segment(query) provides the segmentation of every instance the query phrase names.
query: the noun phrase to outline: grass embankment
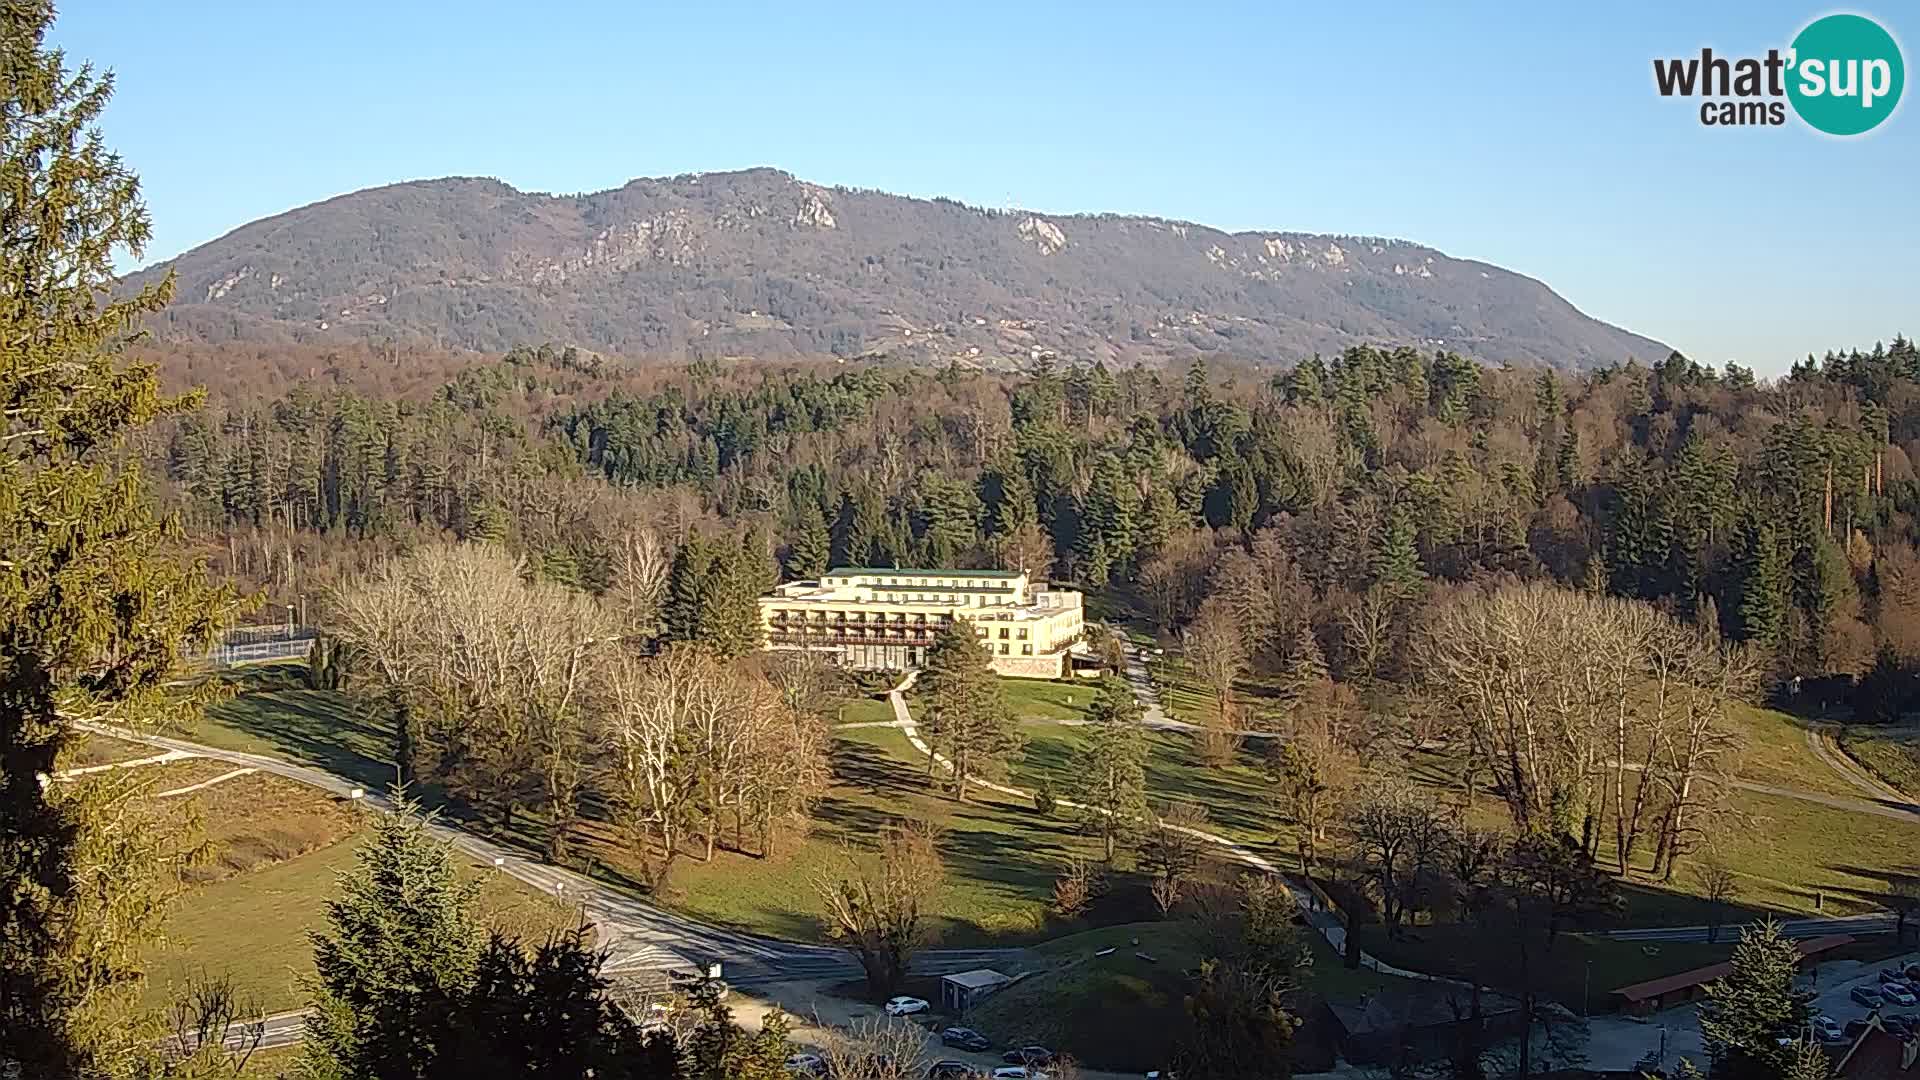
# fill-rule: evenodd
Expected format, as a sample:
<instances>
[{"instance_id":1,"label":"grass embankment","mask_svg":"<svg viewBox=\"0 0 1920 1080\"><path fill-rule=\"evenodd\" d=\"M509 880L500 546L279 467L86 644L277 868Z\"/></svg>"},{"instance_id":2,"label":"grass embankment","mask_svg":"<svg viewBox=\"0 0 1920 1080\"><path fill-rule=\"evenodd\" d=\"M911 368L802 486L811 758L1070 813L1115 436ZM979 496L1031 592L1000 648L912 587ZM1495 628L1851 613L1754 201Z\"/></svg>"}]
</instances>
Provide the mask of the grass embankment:
<instances>
[{"instance_id":1,"label":"grass embankment","mask_svg":"<svg viewBox=\"0 0 1920 1080\"><path fill-rule=\"evenodd\" d=\"M1839 740L1844 752L1885 783L1912 798L1920 798L1920 742L1890 735L1883 730L1866 727L1856 727L1845 732Z\"/></svg>"},{"instance_id":2,"label":"grass embankment","mask_svg":"<svg viewBox=\"0 0 1920 1080\"><path fill-rule=\"evenodd\" d=\"M890 703L885 698L857 697L845 702L838 711L835 723L885 723L895 720Z\"/></svg>"},{"instance_id":3,"label":"grass embankment","mask_svg":"<svg viewBox=\"0 0 1920 1080\"><path fill-rule=\"evenodd\" d=\"M1044 969L981 1003L963 1020L1004 1046L1038 1043L1068 1052L1090 1067L1134 1072L1165 1067L1181 1029L1191 973L1204 958L1193 924L1174 920L1123 924L1065 936L1034 948L1035 958ZM1300 932L1312 962L1294 973L1301 986L1291 1005L1298 1014L1311 1015L1316 999L1354 1001L1363 995L1406 987L1408 981L1365 970L1348 970L1321 936L1303 927Z\"/></svg>"},{"instance_id":4,"label":"grass embankment","mask_svg":"<svg viewBox=\"0 0 1920 1080\"><path fill-rule=\"evenodd\" d=\"M172 989L196 973L230 974L240 989L259 998L269 1012L297 1008L304 1000L297 983L313 970L307 932L321 923L324 900L335 893L335 875L351 866L362 812L321 790L269 773L250 773L163 801L193 816L209 857L186 871L187 886L167 924L167 943L150 953L145 997L148 1005L163 1005ZM215 705L186 737L211 745L283 757L376 782L390 771L378 758L390 740L338 693L305 689L294 664L251 668L234 675L239 695ZM468 872L484 877L480 907L489 925L530 940L577 921L576 911L507 876L471 865ZM191 759L130 769L124 775L140 783L149 796L231 773L235 765L210 759ZM106 742L118 761L151 753L136 754Z\"/></svg>"},{"instance_id":5,"label":"grass embankment","mask_svg":"<svg viewBox=\"0 0 1920 1080\"><path fill-rule=\"evenodd\" d=\"M296 858L192 888L179 899L167 926L168 944L150 953L145 998L149 1006L163 1006L173 989L197 974L230 975L237 989L259 1000L269 1014L301 1007L306 1000L300 981L314 972L308 932L323 925L325 900L336 894L336 875L352 868L356 842L350 838ZM551 930L575 925L578 912L504 874L470 864L468 872L483 880L479 910L487 925L530 941L539 941Z\"/></svg>"}]
</instances>

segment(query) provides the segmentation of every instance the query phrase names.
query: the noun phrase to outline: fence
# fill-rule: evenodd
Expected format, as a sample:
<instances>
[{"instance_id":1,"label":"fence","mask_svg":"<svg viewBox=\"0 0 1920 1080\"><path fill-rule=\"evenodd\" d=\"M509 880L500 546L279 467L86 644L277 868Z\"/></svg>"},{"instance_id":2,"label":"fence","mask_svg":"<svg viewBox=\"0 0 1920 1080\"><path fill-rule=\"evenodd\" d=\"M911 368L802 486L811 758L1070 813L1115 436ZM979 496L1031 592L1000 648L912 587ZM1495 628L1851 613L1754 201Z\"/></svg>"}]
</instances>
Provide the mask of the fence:
<instances>
[{"instance_id":1,"label":"fence","mask_svg":"<svg viewBox=\"0 0 1920 1080\"><path fill-rule=\"evenodd\" d=\"M237 628L227 633L220 644L200 655L200 659L218 666L229 666L249 662L303 658L308 655L318 634L317 627L282 624L275 626Z\"/></svg>"}]
</instances>

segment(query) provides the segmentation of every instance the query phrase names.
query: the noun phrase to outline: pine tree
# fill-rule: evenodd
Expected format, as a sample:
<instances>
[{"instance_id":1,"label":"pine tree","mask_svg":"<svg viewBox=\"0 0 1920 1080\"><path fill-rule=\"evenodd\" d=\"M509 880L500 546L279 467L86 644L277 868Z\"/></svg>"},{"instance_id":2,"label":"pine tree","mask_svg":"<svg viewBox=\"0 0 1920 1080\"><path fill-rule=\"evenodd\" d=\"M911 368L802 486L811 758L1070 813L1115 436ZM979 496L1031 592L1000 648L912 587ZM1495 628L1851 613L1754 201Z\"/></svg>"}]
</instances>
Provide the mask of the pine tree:
<instances>
[{"instance_id":1,"label":"pine tree","mask_svg":"<svg viewBox=\"0 0 1920 1080\"><path fill-rule=\"evenodd\" d=\"M1749 522L1743 537L1736 569L1738 593L1736 609L1740 640L1770 648L1778 644L1786 627L1788 573L1786 560L1771 525L1756 520Z\"/></svg>"},{"instance_id":2,"label":"pine tree","mask_svg":"<svg viewBox=\"0 0 1920 1080\"><path fill-rule=\"evenodd\" d=\"M1285 394L1288 403L1305 407L1319 406L1324 399L1327 376L1325 362L1316 354L1309 359L1299 362L1285 378Z\"/></svg>"},{"instance_id":3,"label":"pine tree","mask_svg":"<svg viewBox=\"0 0 1920 1080\"><path fill-rule=\"evenodd\" d=\"M1027 525L1038 525L1038 516L1034 490L1018 457L1008 454L997 459L982 473L980 499L986 510L988 523L997 536L1007 536Z\"/></svg>"},{"instance_id":4,"label":"pine tree","mask_svg":"<svg viewBox=\"0 0 1920 1080\"><path fill-rule=\"evenodd\" d=\"M1019 750L1021 743L997 675L991 670L991 654L969 621L956 617L941 630L929 651L919 683L923 693L927 715L926 729L934 749L949 758L954 774L956 800L965 801L967 784L984 768L1001 763Z\"/></svg>"},{"instance_id":5,"label":"pine tree","mask_svg":"<svg viewBox=\"0 0 1920 1080\"><path fill-rule=\"evenodd\" d=\"M1705 986L1707 1000L1698 1008L1700 1029L1711 1063L1712 1080L1780 1080L1794 1070L1797 1056L1796 1043L1804 1037L1810 1017L1809 997L1793 987L1801 956L1795 944L1783 935L1779 924L1769 919L1744 931L1732 955L1730 974Z\"/></svg>"},{"instance_id":6,"label":"pine tree","mask_svg":"<svg viewBox=\"0 0 1920 1080\"><path fill-rule=\"evenodd\" d=\"M1130 687L1120 679L1109 677L1101 679L1088 713L1087 741L1074 755L1069 773L1079 786L1076 798L1086 809L1086 826L1102 835L1106 862L1113 862L1117 844L1131 837L1148 812L1145 766L1147 751L1141 708Z\"/></svg>"},{"instance_id":7,"label":"pine tree","mask_svg":"<svg viewBox=\"0 0 1920 1080\"><path fill-rule=\"evenodd\" d=\"M1426 578L1416 543L1416 531L1410 509L1403 500L1394 506L1387 516L1376 544L1371 570L1375 583L1396 597L1405 597L1415 591Z\"/></svg>"},{"instance_id":8,"label":"pine tree","mask_svg":"<svg viewBox=\"0 0 1920 1080\"><path fill-rule=\"evenodd\" d=\"M762 535L755 528L744 534L739 546L717 552L695 587L694 633L687 640L699 642L728 657L740 657L760 647L763 632L757 599L772 587L773 572ZM669 575L669 600L673 600L673 577Z\"/></svg>"},{"instance_id":9,"label":"pine tree","mask_svg":"<svg viewBox=\"0 0 1920 1080\"><path fill-rule=\"evenodd\" d=\"M664 637L670 641L694 641L700 637L703 593L714 562L713 555L698 532L694 532L677 548L670 564L662 614Z\"/></svg>"},{"instance_id":10,"label":"pine tree","mask_svg":"<svg viewBox=\"0 0 1920 1080\"><path fill-rule=\"evenodd\" d=\"M459 990L452 1007L430 1018L434 1054L426 1074L429 1080L518 1080L529 1077L590 1078L597 1080L673 1080L679 1073L670 1036L648 1039L610 998L611 981L601 972L606 956L590 948L583 928L555 935L531 953L514 940L493 933L478 960L471 986Z\"/></svg>"},{"instance_id":11,"label":"pine tree","mask_svg":"<svg viewBox=\"0 0 1920 1080\"><path fill-rule=\"evenodd\" d=\"M0 10L0 65L5 72L0 121L0 342L0 611L0 1075L87 1076L104 1032L102 1012L115 989L131 984L155 925L113 905L115 876L144 879L169 860L160 855L145 865L87 864L89 850L111 860L116 847L95 834L104 824L74 785L45 785L70 734L61 714L107 714L134 724L188 709L193 701L171 685L176 656L205 644L233 613L232 597L209 586L203 568L184 563L178 522L155 517L138 463L125 463L120 450L127 434L191 402L163 398L152 364L120 362L133 325L165 304L172 278L116 299L113 261L119 252L139 255L151 231L136 179L100 140L96 124L112 92L111 79L65 68L62 56L43 44L54 14L50 2L27 0Z\"/></svg>"},{"instance_id":12,"label":"pine tree","mask_svg":"<svg viewBox=\"0 0 1920 1080\"><path fill-rule=\"evenodd\" d=\"M1297 629L1290 651L1290 661L1284 682L1283 695L1293 708L1298 709L1317 699L1330 676L1323 652L1309 622L1303 621Z\"/></svg>"},{"instance_id":13,"label":"pine tree","mask_svg":"<svg viewBox=\"0 0 1920 1080\"><path fill-rule=\"evenodd\" d=\"M1579 457L1577 433L1572 423L1572 403L1569 401L1567 414L1562 425L1557 447L1556 476L1559 489L1567 494L1573 492L1577 484L1579 463Z\"/></svg>"},{"instance_id":14,"label":"pine tree","mask_svg":"<svg viewBox=\"0 0 1920 1080\"><path fill-rule=\"evenodd\" d=\"M483 944L472 910L479 891L478 881L464 876L451 843L432 836L417 807L402 799L395 813L378 815L355 855L355 867L338 878L339 896L324 903L325 926L311 933L316 971L311 984L314 1009L307 1019L302 1065L311 1077L424 1076L439 1049L431 1034L443 1023L448 1004L459 1000L473 983Z\"/></svg>"},{"instance_id":15,"label":"pine tree","mask_svg":"<svg viewBox=\"0 0 1920 1080\"><path fill-rule=\"evenodd\" d=\"M817 579L829 569L831 538L818 503L809 498L803 498L796 507L793 530L788 543L785 568L790 579Z\"/></svg>"}]
</instances>

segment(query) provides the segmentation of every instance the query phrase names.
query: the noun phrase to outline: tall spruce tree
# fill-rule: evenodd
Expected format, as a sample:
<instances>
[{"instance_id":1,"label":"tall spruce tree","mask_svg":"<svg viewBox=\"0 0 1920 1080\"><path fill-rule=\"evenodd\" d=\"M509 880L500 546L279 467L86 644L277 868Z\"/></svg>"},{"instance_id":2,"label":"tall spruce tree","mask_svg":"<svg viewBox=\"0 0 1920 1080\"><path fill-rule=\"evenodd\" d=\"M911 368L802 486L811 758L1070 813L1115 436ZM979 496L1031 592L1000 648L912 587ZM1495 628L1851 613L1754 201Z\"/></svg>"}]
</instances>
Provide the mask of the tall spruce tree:
<instances>
[{"instance_id":1,"label":"tall spruce tree","mask_svg":"<svg viewBox=\"0 0 1920 1080\"><path fill-rule=\"evenodd\" d=\"M450 1004L462 998L473 984L484 943L472 910L480 888L477 881L463 878L451 843L433 837L417 808L403 799L395 813L379 815L356 854L356 866L338 879L339 896L324 903L325 927L311 933L316 971L311 984L313 1008L307 1019L301 1066L315 1080L429 1076L440 1048L433 1034L445 1023Z\"/></svg>"},{"instance_id":2,"label":"tall spruce tree","mask_svg":"<svg viewBox=\"0 0 1920 1080\"><path fill-rule=\"evenodd\" d=\"M1109 676L1100 680L1088 713L1087 741L1074 755L1070 772L1077 784L1076 800L1086 807L1085 826L1102 836L1105 862L1113 862L1117 845L1131 837L1148 813L1145 766L1147 753L1141 708L1130 687L1122 680Z\"/></svg>"},{"instance_id":3,"label":"tall spruce tree","mask_svg":"<svg viewBox=\"0 0 1920 1080\"><path fill-rule=\"evenodd\" d=\"M1712 1080L1781 1080L1796 1068L1796 1043L1805 1037L1810 1017L1810 997L1793 987L1801 956L1794 942L1784 936L1778 923L1768 920L1745 930L1731 957L1731 972L1706 986L1707 999L1699 1008L1700 1031L1709 1055Z\"/></svg>"},{"instance_id":4,"label":"tall spruce tree","mask_svg":"<svg viewBox=\"0 0 1920 1080\"><path fill-rule=\"evenodd\" d=\"M831 551L831 537L824 517L817 502L808 497L799 500L794 513L793 531L789 538L785 565L788 576L794 579L817 579L828 570Z\"/></svg>"},{"instance_id":5,"label":"tall spruce tree","mask_svg":"<svg viewBox=\"0 0 1920 1080\"><path fill-rule=\"evenodd\" d=\"M105 147L96 126L113 84L86 66L69 70L61 53L44 46L54 9L44 0L0 5L0 238L0 517L0 1075L89 1076L108 1033L102 1011L116 989L130 984L153 926L145 913L128 914L110 904L112 889L78 887L81 874L105 880L156 873L154 866L83 866L81 851L112 857L116 845L88 843L96 822L74 785L47 785L70 731L61 714L104 715L127 723L179 715L193 704L186 692L168 685L178 655L206 643L233 612L231 595L208 586L202 569L187 562L176 522L155 517L138 466L125 463L118 452L127 433L188 402L163 397L152 366L120 360L139 318L165 305L171 278L114 300L113 257L141 251L151 231L136 177Z\"/></svg>"},{"instance_id":6,"label":"tall spruce tree","mask_svg":"<svg viewBox=\"0 0 1920 1080\"><path fill-rule=\"evenodd\" d=\"M992 670L988 645L978 637L972 623L957 617L942 628L929 650L920 680L931 747L947 757L954 773L955 798L964 803L968 784L984 767L1007 760L1022 744L997 676Z\"/></svg>"},{"instance_id":7,"label":"tall spruce tree","mask_svg":"<svg viewBox=\"0 0 1920 1080\"><path fill-rule=\"evenodd\" d=\"M1772 526L1757 520L1747 522L1738 556L1737 573L1738 600L1735 610L1738 619L1740 639L1768 648L1779 644L1786 626L1788 575L1786 558Z\"/></svg>"}]
</instances>

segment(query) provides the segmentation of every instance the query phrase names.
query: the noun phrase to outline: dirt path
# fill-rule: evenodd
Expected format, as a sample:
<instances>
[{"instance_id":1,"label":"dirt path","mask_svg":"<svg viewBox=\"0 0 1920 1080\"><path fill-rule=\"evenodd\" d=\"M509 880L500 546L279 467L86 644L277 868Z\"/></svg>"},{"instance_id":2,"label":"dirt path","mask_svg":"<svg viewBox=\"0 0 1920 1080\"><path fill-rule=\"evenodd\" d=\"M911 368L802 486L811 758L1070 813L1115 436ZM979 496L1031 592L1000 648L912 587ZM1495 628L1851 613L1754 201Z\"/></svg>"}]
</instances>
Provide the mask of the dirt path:
<instances>
[{"instance_id":1,"label":"dirt path","mask_svg":"<svg viewBox=\"0 0 1920 1080\"><path fill-rule=\"evenodd\" d=\"M1873 799L1891 801L1913 810L1909 796L1881 780L1857 762L1839 747L1832 734L1837 729L1834 724L1810 724L1806 732L1806 741L1813 754L1851 784Z\"/></svg>"}]
</instances>

